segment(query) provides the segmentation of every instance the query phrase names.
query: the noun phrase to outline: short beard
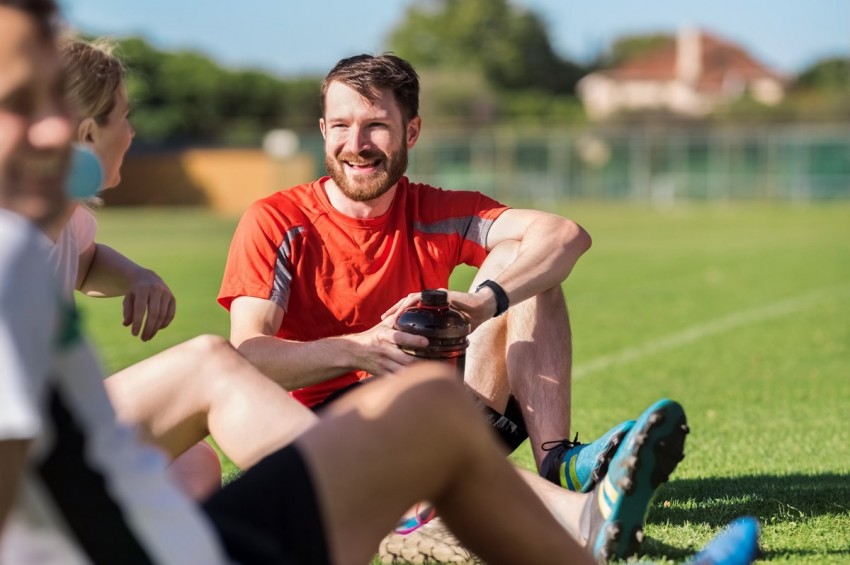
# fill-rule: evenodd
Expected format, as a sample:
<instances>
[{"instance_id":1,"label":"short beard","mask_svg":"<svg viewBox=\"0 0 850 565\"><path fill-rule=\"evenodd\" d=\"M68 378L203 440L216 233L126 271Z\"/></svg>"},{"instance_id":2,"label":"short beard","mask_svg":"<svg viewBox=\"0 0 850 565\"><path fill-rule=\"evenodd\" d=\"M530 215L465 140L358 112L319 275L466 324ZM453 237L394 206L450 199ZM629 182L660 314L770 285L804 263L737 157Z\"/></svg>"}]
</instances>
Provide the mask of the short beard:
<instances>
[{"instance_id":1,"label":"short beard","mask_svg":"<svg viewBox=\"0 0 850 565\"><path fill-rule=\"evenodd\" d=\"M339 160L327 155L325 159L325 166L329 175L337 186L346 197L355 202L367 202L379 198L394 186L404 174L408 165L408 151L406 146L402 145L400 149L390 154L389 158L384 158L383 162L389 164L389 168L364 177L361 182L351 183L344 170L345 165L341 162L345 156L341 155ZM377 155L370 152L363 152L357 156L367 160L373 160Z\"/></svg>"}]
</instances>

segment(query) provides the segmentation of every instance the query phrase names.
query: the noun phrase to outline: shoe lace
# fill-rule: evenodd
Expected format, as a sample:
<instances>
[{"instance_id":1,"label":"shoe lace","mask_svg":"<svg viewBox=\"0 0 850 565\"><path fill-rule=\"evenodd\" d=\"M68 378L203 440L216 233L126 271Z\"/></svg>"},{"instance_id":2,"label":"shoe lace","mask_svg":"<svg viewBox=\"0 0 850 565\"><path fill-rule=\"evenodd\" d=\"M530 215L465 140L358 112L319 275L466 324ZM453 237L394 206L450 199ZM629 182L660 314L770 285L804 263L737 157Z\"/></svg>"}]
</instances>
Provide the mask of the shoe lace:
<instances>
[{"instance_id":1,"label":"shoe lace","mask_svg":"<svg viewBox=\"0 0 850 565\"><path fill-rule=\"evenodd\" d=\"M582 444L578 440L578 433L576 433L573 440L566 439L546 441L541 444L541 449L548 452L549 451L563 447L563 448L568 449Z\"/></svg>"}]
</instances>

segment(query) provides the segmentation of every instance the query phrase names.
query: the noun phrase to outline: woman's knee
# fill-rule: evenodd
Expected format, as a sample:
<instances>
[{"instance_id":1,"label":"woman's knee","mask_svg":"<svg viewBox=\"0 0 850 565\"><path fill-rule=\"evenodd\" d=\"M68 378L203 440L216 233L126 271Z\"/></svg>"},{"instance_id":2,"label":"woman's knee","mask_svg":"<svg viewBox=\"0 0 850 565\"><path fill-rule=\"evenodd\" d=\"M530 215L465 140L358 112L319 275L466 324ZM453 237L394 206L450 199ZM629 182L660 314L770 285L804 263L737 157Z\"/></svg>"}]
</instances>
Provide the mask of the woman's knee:
<instances>
[{"instance_id":1,"label":"woman's knee","mask_svg":"<svg viewBox=\"0 0 850 565\"><path fill-rule=\"evenodd\" d=\"M409 420L423 422L428 422L427 426L442 428L449 432L456 431L471 419L477 417L477 409L469 393L453 367L440 363L426 363L415 367L407 374L403 373L398 377L405 379L403 388L395 396L398 406Z\"/></svg>"}]
</instances>

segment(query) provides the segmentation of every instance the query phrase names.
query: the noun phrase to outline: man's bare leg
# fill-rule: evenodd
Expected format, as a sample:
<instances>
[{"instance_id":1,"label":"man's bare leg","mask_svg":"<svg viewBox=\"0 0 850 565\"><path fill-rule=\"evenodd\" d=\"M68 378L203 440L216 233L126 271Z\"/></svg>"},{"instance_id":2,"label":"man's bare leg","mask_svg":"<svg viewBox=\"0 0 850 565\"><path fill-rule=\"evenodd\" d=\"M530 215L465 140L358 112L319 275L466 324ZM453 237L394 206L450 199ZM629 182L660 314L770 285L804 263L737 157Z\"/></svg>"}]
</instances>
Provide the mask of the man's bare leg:
<instances>
[{"instance_id":1,"label":"man's bare leg","mask_svg":"<svg viewBox=\"0 0 850 565\"><path fill-rule=\"evenodd\" d=\"M200 336L122 370L104 381L106 388L120 421L141 427L155 444L162 448L174 459L210 433L223 451L240 468L248 468L266 455L287 444L316 422L316 416L263 374L233 349L227 340L218 336Z\"/></svg>"},{"instance_id":2,"label":"man's bare leg","mask_svg":"<svg viewBox=\"0 0 850 565\"><path fill-rule=\"evenodd\" d=\"M323 516L331 561L338 563L364 563L373 555L379 542L408 507L423 499L431 501L450 528L469 548L490 563L537 563L566 560L577 563L592 563L591 557L563 528L519 476L492 433L453 376L453 371L442 365L423 364L353 391L323 410L320 422L295 441L311 472ZM557 489L579 512L587 496Z\"/></svg>"},{"instance_id":3,"label":"man's bare leg","mask_svg":"<svg viewBox=\"0 0 850 565\"><path fill-rule=\"evenodd\" d=\"M505 315L487 322L472 332L466 362L466 383L494 410L504 413L510 393L514 395L519 403L528 433L532 440L532 449L538 470L545 455L540 445L546 441L568 438L570 429L571 388L570 383L571 355L571 337L569 320L562 290L557 287L548 290L533 298L512 306ZM519 244L513 241L496 247L490 253L472 283L472 289L488 278L495 278L516 256Z\"/></svg>"}]
</instances>

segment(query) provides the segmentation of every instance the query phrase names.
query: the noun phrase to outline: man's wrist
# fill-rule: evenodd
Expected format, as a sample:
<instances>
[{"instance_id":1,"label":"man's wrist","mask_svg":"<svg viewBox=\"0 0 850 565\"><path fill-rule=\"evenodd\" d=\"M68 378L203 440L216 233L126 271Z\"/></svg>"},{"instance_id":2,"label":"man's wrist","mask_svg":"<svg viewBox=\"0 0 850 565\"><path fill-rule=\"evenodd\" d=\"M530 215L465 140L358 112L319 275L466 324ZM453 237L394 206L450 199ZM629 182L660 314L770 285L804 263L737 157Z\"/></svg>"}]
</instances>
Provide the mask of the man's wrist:
<instances>
[{"instance_id":1,"label":"man's wrist","mask_svg":"<svg viewBox=\"0 0 850 565\"><path fill-rule=\"evenodd\" d=\"M475 293L479 292L483 288L489 288L494 295L496 302L496 309L493 317L498 317L506 312L510 305L509 297L502 287L497 283L489 279L484 281L475 288Z\"/></svg>"}]
</instances>

